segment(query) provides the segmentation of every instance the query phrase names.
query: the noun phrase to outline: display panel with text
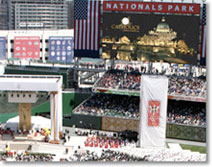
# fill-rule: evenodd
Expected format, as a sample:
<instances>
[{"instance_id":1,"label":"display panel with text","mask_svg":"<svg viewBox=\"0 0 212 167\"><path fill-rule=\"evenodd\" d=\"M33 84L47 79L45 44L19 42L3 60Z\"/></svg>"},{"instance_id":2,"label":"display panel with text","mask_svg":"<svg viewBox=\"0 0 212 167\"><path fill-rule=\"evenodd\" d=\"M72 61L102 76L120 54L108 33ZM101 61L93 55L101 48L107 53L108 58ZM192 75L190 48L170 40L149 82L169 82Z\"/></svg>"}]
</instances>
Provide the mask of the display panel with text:
<instances>
[{"instance_id":1,"label":"display panel with text","mask_svg":"<svg viewBox=\"0 0 212 167\"><path fill-rule=\"evenodd\" d=\"M73 60L73 37L50 37L49 40L49 60L55 62L72 62Z\"/></svg>"},{"instance_id":2,"label":"display panel with text","mask_svg":"<svg viewBox=\"0 0 212 167\"><path fill-rule=\"evenodd\" d=\"M102 48L102 58L107 59L115 59L133 61L131 60L146 61L163 61L172 63L187 64L197 64L198 47L199 39L199 28L200 18L198 14L193 15L177 14L147 13L135 12L124 10L124 6L121 6L123 10L119 10L120 6L114 9L112 4L111 8L111 12L108 8L106 11L106 6L104 7L103 18L103 27ZM195 10L197 14L199 10Z\"/></svg>"},{"instance_id":3,"label":"display panel with text","mask_svg":"<svg viewBox=\"0 0 212 167\"><path fill-rule=\"evenodd\" d=\"M6 38L4 37L0 37L0 60L4 60L6 57Z\"/></svg>"},{"instance_id":4,"label":"display panel with text","mask_svg":"<svg viewBox=\"0 0 212 167\"><path fill-rule=\"evenodd\" d=\"M15 37L14 42L14 56L15 58L26 59L40 59L40 37L36 36L33 37L31 36L22 37L24 36L20 37Z\"/></svg>"}]
</instances>

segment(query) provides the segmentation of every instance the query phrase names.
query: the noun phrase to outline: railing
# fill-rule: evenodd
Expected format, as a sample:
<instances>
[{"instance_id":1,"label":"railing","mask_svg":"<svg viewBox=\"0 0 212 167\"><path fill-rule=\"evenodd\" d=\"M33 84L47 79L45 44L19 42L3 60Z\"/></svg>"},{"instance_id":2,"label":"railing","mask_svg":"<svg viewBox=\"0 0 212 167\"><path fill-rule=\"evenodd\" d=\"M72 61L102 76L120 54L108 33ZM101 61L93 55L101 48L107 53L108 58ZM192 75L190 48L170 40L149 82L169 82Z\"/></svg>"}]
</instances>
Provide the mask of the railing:
<instances>
[{"instance_id":1,"label":"railing","mask_svg":"<svg viewBox=\"0 0 212 167\"><path fill-rule=\"evenodd\" d=\"M98 93L116 94L122 95L139 96L140 96L140 91L127 90L113 89L109 88L95 87L95 85L92 89L93 92ZM202 102L206 102L206 98L205 97L193 96L186 96L178 94L168 94L168 99L182 100L187 101Z\"/></svg>"},{"instance_id":2,"label":"railing","mask_svg":"<svg viewBox=\"0 0 212 167\"><path fill-rule=\"evenodd\" d=\"M23 75L16 75L12 74L10 75L6 74L8 75L0 75L0 78L35 78L42 79L40 78L48 79L53 78L60 79L61 77L62 76L50 75L46 76L48 75L25 75L27 74Z\"/></svg>"}]
</instances>

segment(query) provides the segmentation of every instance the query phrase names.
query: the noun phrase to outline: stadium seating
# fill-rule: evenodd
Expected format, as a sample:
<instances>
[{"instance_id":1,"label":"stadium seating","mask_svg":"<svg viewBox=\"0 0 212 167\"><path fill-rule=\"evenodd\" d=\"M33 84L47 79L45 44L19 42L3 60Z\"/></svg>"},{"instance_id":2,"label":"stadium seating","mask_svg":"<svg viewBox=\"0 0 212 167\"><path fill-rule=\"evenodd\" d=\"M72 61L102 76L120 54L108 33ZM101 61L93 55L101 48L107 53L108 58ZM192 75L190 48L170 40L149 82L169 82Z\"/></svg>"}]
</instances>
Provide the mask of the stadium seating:
<instances>
[{"instance_id":1,"label":"stadium seating","mask_svg":"<svg viewBox=\"0 0 212 167\"><path fill-rule=\"evenodd\" d=\"M76 108L75 109L72 113L79 114L98 116L109 116L113 117L137 119L139 118L139 97L133 96L120 95L106 94L95 94L92 96L83 103ZM206 108L205 103L201 103L189 102L183 101L169 100L167 114L167 122L188 125L201 126L205 126L206 124Z\"/></svg>"},{"instance_id":2,"label":"stadium seating","mask_svg":"<svg viewBox=\"0 0 212 167\"><path fill-rule=\"evenodd\" d=\"M119 90L124 90L128 91L130 90L139 91L140 87L141 73L133 71L134 72L130 72L123 70L111 70L106 72L103 76L95 85L95 87ZM169 87L168 94L173 95L184 96L201 97L205 98L206 96L206 80L201 78L189 78L178 76L168 76L169 80Z\"/></svg>"}]
</instances>

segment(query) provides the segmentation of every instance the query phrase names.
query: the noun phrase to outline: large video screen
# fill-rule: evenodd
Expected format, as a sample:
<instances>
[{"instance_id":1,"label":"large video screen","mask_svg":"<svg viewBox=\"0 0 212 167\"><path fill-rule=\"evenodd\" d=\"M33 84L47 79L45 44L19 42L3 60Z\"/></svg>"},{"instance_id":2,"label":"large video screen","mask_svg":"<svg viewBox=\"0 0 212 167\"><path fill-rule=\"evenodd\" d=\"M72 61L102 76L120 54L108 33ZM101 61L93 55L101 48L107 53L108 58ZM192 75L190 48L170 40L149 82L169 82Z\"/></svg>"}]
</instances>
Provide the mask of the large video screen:
<instances>
[{"instance_id":1,"label":"large video screen","mask_svg":"<svg viewBox=\"0 0 212 167\"><path fill-rule=\"evenodd\" d=\"M40 37L36 36L25 36L27 37L21 36L23 37L15 37L14 42L14 56L15 58L26 59L40 59Z\"/></svg>"},{"instance_id":2,"label":"large video screen","mask_svg":"<svg viewBox=\"0 0 212 167\"><path fill-rule=\"evenodd\" d=\"M4 37L0 37L0 60L4 60L6 57L6 38Z\"/></svg>"},{"instance_id":3,"label":"large video screen","mask_svg":"<svg viewBox=\"0 0 212 167\"><path fill-rule=\"evenodd\" d=\"M73 37L50 37L49 40L49 60L55 62L72 62L73 60Z\"/></svg>"},{"instance_id":4,"label":"large video screen","mask_svg":"<svg viewBox=\"0 0 212 167\"><path fill-rule=\"evenodd\" d=\"M158 61L162 60L168 62L184 64L197 64L197 60L199 37L199 23L200 19L198 15L180 15L154 14L150 14L115 12L104 12L103 17L103 27L102 50L102 58L107 59L113 59L147 61Z\"/></svg>"}]
</instances>

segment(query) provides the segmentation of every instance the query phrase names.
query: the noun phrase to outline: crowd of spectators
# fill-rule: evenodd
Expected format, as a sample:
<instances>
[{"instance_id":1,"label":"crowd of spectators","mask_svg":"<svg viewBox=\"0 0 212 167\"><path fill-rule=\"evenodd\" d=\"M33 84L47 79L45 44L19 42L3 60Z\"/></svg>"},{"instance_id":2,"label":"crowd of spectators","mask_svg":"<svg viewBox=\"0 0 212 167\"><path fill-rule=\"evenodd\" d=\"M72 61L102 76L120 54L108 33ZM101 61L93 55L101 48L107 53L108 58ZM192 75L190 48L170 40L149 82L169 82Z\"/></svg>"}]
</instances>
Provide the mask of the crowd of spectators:
<instances>
[{"instance_id":1,"label":"crowd of spectators","mask_svg":"<svg viewBox=\"0 0 212 167\"><path fill-rule=\"evenodd\" d=\"M102 78L97 84L97 87L100 87L114 89L121 89L126 90L124 89L133 90L139 90L140 88L140 73L136 72L129 72L121 70L112 70L107 72L106 72Z\"/></svg>"},{"instance_id":2,"label":"crowd of spectators","mask_svg":"<svg viewBox=\"0 0 212 167\"><path fill-rule=\"evenodd\" d=\"M140 86L141 74L138 72L128 72L124 70L109 70L111 71L107 71L96 85L96 87L105 88L109 89L138 91L140 90ZM206 97L206 80L201 78L188 78L184 77L168 76L169 80L169 88L168 93L172 95L188 96L199 97Z\"/></svg>"},{"instance_id":3,"label":"crowd of spectators","mask_svg":"<svg viewBox=\"0 0 212 167\"><path fill-rule=\"evenodd\" d=\"M93 151L92 152L88 150L87 151L83 153L79 153L78 151L75 151L74 155L70 157L70 160L73 161L111 161L116 162L116 161L120 162L131 161L146 161L146 156L145 156L142 158L136 156L130 155L126 153L123 153L116 151L108 149L104 150L102 150L101 155L100 155Z\"/></svg>"},{"instance_id":4,"label":"crowd of spectators","mask_svg":"<svg viewBox=\"0 0 212 167\"><path fill-rule=\"evenodd\" d=\"M26 151L19 152L13 151L15 152L7 151L5 152L0 153L0 161L9 161L26 162L48 162L53 161L55 155L53 154L48 154L32 153L30 151L30 153Z\"/></svg>"},{"instance_id":5,"label":"crowd of spectators","mask_svg":"<svg viewBox=\"0 0 212 167\"><path fill-rule=\"evenodd\" d=\"M68 140L69 142L71 135L69 130L67 129L65 129L62 134L61 140L64 145Z\"/></svg>"},{"instance_id":6,"label":"crowd of spectators","mask_svg":"<svg viewBox=\"0 0 212 167\"><path fill-rule=\"evenodd\" d=\"M148 150L136 149L126 148L128 149L120 150L118 151L120 152L136 156L143 158L145 157L145 160L148 161L153 162L151 161L162 162L185 162L194 161L198 162L202 161L206 161L206 154L201 154L197 152L191 152L190 150L172 149L153 149L150 151Z\"/></svg>"},{"instance_id":7,"label":"crowd of spectators","mask_svg":"<svg viewBox=\"0 0 212 167\"><path fill-rule=\"evenodd\" d=\"M123 96L119 95L103 94L95 94L84 103L74 110L74 113L79 114L86 114L98 116L112 116L126 118L138 118L139 114L139 101L138 97Z\"/></svg>"},{"instance_id":8,"label":"crowd of spectators","mask_svg":"<svg viewBox=\"0 0 212 167\"><path fill-rule=\"evenodd\" d=\"M13 131L8 128L4 128L3 126L1 127L0 128L0 140L2 140L3 135L10 135L13 139L14 137L14 131Z\"/></svg>"},{"instance_id":9,"label":"crowd of spectators","mask_svg":"<svg viewBox=\"0 0 212 167\"><path fill-rule=\"evenodd\" d=\"M139 72L143 74L149 73L154 74L166 75L173 76L177 77L177 76L181 77L185 77L192 76L190 77L206 76L206 68L194 66L190 67L189 65L179 66L176 64L174 64L170 66L169 64L154 63L152 64L151 73L150 70L150 66L146 64L134 64L129 65L129 64L126 65L118 63L115 67L116 70L124 70L130 72Z\"/></svg>"},{"instance_id":10,"label":"crowd of spectators","mask_svg":"<svg viewBox=\"0 0 212 167\"><path fill-rule=\"evenodd\" d=\"M85 143L84 143L86 147L91 147L110 148L116 148L124 146L130 146L135 147L138 139L138 135L136 131L136 136L133 131L121 132L107 132L95 130L77 129L76 127L75 131L75 134L78 136L85 136L87 137ZM109 146L106 146L107 145Z\"/></svg>"},{"instance_id":11,"label":"crowd of spectators","mask_svg":"<svg viewBox=\"0 0 212 167\"><path fill-rule=\"evenodd\" d=\"M106 94L96 94L76 108L74 111L75 114L83 114L97 116L110 116L122 118L129 118L138 119L139 117L139 97L130 96L126 96ZM187 125L200 126L205 126L206 124L206 104L204 103L198 103L186 101L183 101L169 100L168 105L167 118L167 122Z\"/></svg>"},{"instance_id":12,"label":"crowd of spectators","mask_svg":"<svg viewBox=\"0 0 212 167\"><path fill-rule=\"evenodd\" d=\"M169 100L168 107L167 121L170 123L174 123L187 125L200 126L206 126L206 104L204 103L197 103L181 101Z\"/></svg>"},{"instance_id":13,"label":"crowd of spectators","mask_svg":"<svg viewBox=\"0 0 212 167\"><path fill-rule=\"evenodd\" d=\"M19 155L18 153L16 157L15 156L16 161L19 161L24 162L22 161L28 162L26 161L30 162L34 162L32 161L36 162L34 161L41 162L48 162L53 161L54 155L50 154L35 154L31 153L31 154L24 153L23 155L23 153Z\"/></svg>"},{"instance_id":14,"label":"crowd of spectators","mask_svg":"<svg viewBox=\"0 0 212 167\"><path fill-rule=\"evenodd\" d=\"M146 158L146 156L145 156L142 158L127 154L127 153L118 152L113 150L103 150L101 157L98 159L101 161L147 161Z\"/></svg>"},{"instance_id":15,"label":"crowd of spectators","mask_svg":"<svg viewBox=\"0 0 212 167\"><path fill-rule=\"evenodd\" d=\"M92 151L80 148L74 151L74 154L70 156L67 160L70 161L99 161L103 162L107 161L116 162L140 161L144 161L155 162L153 161L160 162L165 162L163 161L170 162L182 161L181 162L195 161L197 162L206 161L206 154L201 154L197 152L192 152L188 150L184 150L164 149L152 149L150 152L150 149L143 149L137 148L127 147L124 149L103 149L98 151Z\"/></svg>"},{"instance_id":16,"label":"crowd of spectators","mask_svg":"<svg viewBox=\"0 0 212 167\"><path fill-rule=\"evenodd\" d=\"M168 93L174 95L193 96L202 97L206 97L206 81L202 79L197 78L193 78L189 79L170 76L172 77L169 77L169 86Z\"/></svg>"},{"instance_id":17,"label":"crowd of spectators","mask_svg":"<svg viewBox=\"0 0 212 167\"><path fill-rule=\"evenodd\" d=\"M9 126L8 128L5 124L5 126L1 126L0 129L0 140L2 140L4 135L10 136L11 139L14 139L16 135L17 136L23 136L21 135L26 136L26 134L28 138L41 137L43 138L44 142L48 142L49 141L50 129L46 128L38 128L32 129L28 131L27 131L24 129L23 131L19 129L18 128L15 132L15 130L11 130Z\"/></svg>"},{"instance_id":18,"label":"crowd of spectators","mask_svg":"<svg viewBox=\"0 0 212 167\"><path fill-rule=\"evenodd\" d=\"M146 153L145 150L144 150L140 152L133 153L134 150L131 148L130 150L120 151L122 150L116 151L117 150L106 149L101 151L101 154L97 154L97 152L87 150L83 152L78 152L77 149L73 155L74 156L69 157L69 161L99 161L103 162L107 161L114 162L126 162L139 161L160 162L165 162L163 161L170 162L177 162L175 161L182 162L197 162L206 161L206 155L204 154L198 154L181 150L172 150L168 149L164 150L165 149L157 150L152 150L152 152L151 153L148 149Z\"/></svg>"},{"instance_id":19,"label":"crowd of spectators","mask_svg":"<svg viewBox=\"0 0 212 167\"><path fill-rule=\"evenodd\" d=\"M182 150L160 149L152 149L151 151L148 149L135 149L137 148L127 147L127 148L123 150L119 149L120 150L111 149L93 150L93 151L85 149L78 147L79 148L73 152L75 153L69 155L65 157L61 157L59 160L63 162L71 161L73 162L98 161L103 162L107 161L114 162L122 162L143 161L147 161L151 162L156 161L161 162L166 161L170 162L179 161L183 162L190 161L195 161L197 162L206 161L206 154L201 154L196 152L192 152L187 150ZM6 161L27 162L48 162L55 161L55 154L50 154L30 153L26 152L28 151L24 151L20 153L10 154L4 152L0 152L0 161Z\"/></svg>"}]
</instances>

